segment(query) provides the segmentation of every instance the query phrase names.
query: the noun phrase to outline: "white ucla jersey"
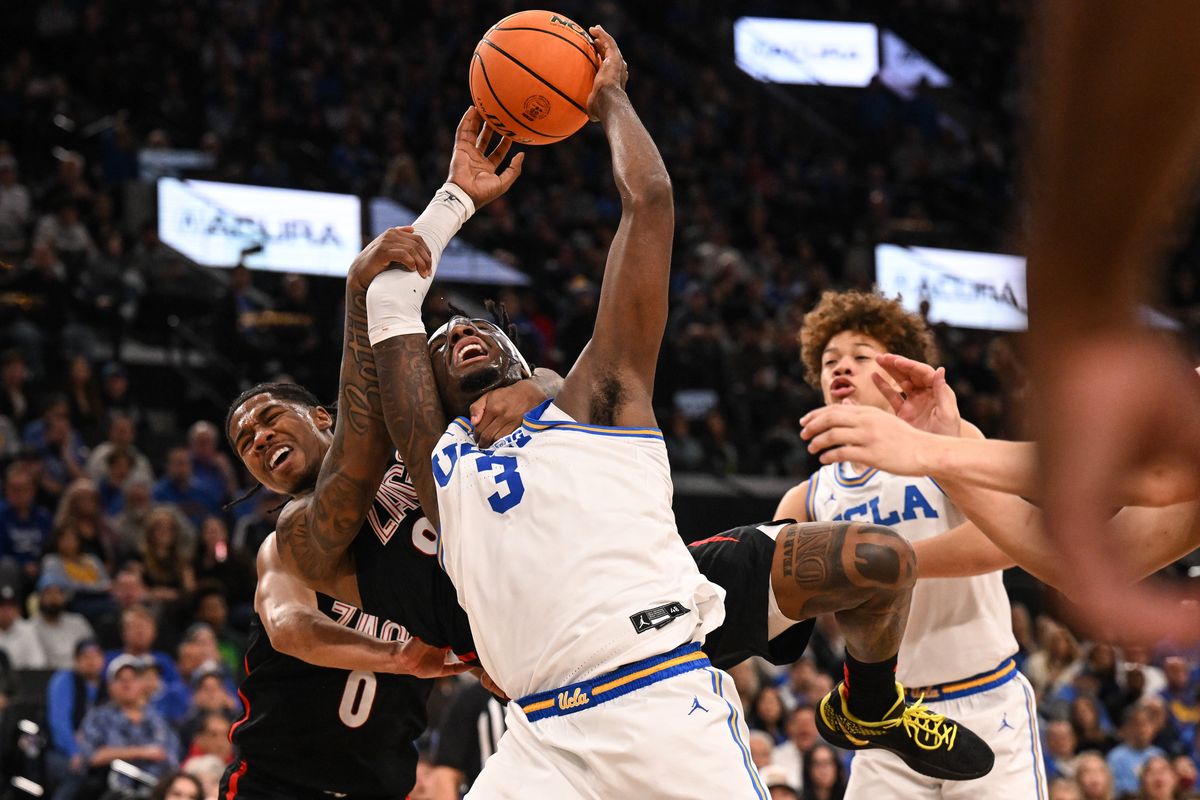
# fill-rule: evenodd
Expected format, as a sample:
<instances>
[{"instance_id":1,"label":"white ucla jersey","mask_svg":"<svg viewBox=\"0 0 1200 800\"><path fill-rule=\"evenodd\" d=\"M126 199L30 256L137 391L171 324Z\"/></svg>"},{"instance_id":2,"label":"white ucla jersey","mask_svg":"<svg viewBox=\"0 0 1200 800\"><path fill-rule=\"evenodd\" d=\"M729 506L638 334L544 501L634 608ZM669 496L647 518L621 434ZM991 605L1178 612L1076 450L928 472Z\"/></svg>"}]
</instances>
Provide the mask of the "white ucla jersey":
<instances>
[{"instance_id":1,"label":"white ucla jersey","mask_svg":"<svg viewBox=\"0 0 1200 800\"><path fill-rule=\"evenodd\" d=\"M549 401L526 415L523 427L486 449L477 449L470 423L461 417L450 424L432 456L441 523L440 558L469 617L477 651L486 670L511 697L520 697L593 677L703 638L724 620L723 590L704 578L678 535L671 505L673 489L660 430L579 425Z\"/></svg>"},{"instance_id":2,"label":"white ucla jersey","mask_svg":"<svg viewBox=\"0 0 1200 800\"><path fill-rule=\"evenodd\" d=\"M897 676L906 686L919 687L940 684L988 672L1018 651L1011 627L1011 611L1000 570L988 574L966 578L934 578L918 580L913 590L910 614L900 649ZM926 539L966 522L965 518L931 477L901 477L873 469L854 476L845 463L823 467L810 478L807 505L809 518L814 521L843 520L888 525L910 541Z\"/></svg>"}]
</instances>

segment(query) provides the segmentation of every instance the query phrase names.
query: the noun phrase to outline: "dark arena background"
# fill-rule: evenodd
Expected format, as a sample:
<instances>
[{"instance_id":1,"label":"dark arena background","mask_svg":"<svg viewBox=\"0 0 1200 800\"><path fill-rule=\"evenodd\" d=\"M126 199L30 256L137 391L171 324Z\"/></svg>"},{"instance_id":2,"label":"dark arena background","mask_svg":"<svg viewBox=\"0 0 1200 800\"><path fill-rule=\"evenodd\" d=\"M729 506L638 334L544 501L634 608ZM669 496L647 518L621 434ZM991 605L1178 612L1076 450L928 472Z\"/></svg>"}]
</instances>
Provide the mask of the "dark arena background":
<instances>
[{"instance_id":1,"label":"dark arena background","mask_svg":"<svg viewBox=\"0 0 1200 800\"><path fill-rule=\"evenodd\" d=\"M257 381L292 379L331 403L337 394L346 268L363 245L389 226L409 224L445 179L455 126L470 101L466 72L475 43L498 18L530 6L513 2L319 2L315 0L13 0L0 4L0 476L0 798L144 797L195 797L191 784L165 795L177 769L196 774L207 798L234 755L228 729L245 712L238 694L255 591L255 555L284 499L263 491L231 507L252 485L220 428L231 398ZM928 319L961 412L990 438L1027 439L1032 380L1024 348L1029 308L1019 247L1023 131L1040 123L1024 103L1030 3L1016 0L553 2L554 10L613 33L629 65L628 94L661 151L674 187L676 222L668 320L653 398L672 467L678 530L689 541L772 516L782 495L821 466L799 437L799 418L824 402L805 377L797 335L803 317L827 290L880 291ZM1147 647L1070 626L1060 595L1017 567L1005 572L1020 666L1037 692L1040 745L1053 798L1195 797L1200 650L1167 640ZM525 170L512 191L476 214L446 253L424 311L430 329L448 320L450 303L479 313L489 297L505 304L530 363L566 373L591 335L608 246L621 213L603 132L591 124L559 144L526 148ZM804 660L788 668L752 661L735 668L756 761L775 798L842 798L845 766L827 779L804 766L818 741L810 709L841 677L842 639L833 618L822 618ZM89 768L78 747L85 723L79 685L105 681L92 640L108 661L141 635L158 661L146 688L168 752L126 775L115 765ZM469 674L435 684L412 800L457 800L495 744L502 712ZM1194 355L1200 342L1199 239L1185 226L1142 319ZM1166 756L1168 794L1153 794L1138 767L1154 754ZM1163 571L1181 583L1200 575L1200 560L1183 559Z\"/></svg>"}]
</instances>

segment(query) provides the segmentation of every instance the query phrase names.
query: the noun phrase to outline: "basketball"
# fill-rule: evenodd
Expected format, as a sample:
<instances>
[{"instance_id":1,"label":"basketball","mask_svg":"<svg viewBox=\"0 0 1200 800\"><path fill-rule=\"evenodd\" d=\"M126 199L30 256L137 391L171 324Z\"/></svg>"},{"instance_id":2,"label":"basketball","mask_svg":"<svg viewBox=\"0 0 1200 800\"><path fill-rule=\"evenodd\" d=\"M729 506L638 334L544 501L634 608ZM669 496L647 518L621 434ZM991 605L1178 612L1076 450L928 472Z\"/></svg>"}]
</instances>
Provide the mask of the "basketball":
<instances>
[{"instance_id":1,"label":"basketball","mask_svg":"<svg viewBox=\"0 0 1200 800\"><path fill-rule=\"evenodd\" d=\"M600 61L591 37L584 28L565 16L542 10L529 10L508 16L489 29L478 44L471 59L469 85L474 104L491 127L520 144L543 145L561 141L578 130L588 121L587 102Z\"/></svg>"}]
</instances>

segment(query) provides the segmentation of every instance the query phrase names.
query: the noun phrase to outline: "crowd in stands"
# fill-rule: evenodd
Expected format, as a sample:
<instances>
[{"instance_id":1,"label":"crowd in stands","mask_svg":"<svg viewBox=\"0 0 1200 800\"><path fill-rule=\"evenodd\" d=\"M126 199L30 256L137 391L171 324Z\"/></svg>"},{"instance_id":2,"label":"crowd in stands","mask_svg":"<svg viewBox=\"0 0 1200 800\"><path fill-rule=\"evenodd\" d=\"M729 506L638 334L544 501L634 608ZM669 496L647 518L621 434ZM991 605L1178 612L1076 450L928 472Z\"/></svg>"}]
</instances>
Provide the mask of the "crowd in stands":
<instances>
[{"instance_id":1,"label":"crowd in stands","mask_svg":"<svg viewBox=\"0 0 1200 800\"><path fill-rule=\"evenodd\" d=\"M15 694L14 674L44 671L49 768L63 798L94 790L108 762L121 757L198 797L209 796L231 755L227 729L241 711L236 693L254 590L253 558L281 499L264 492L228 510L249 482L227 453L217 400L185 392L172 368L138 366L132 346L169 344L169 315L181 316L213 344L210 361L185 379L209 383L230 397L245 383L287 374L332 399L341 337L338 281L233 270L207 275L161 244L138 192L140 154L180 149L199 151L208 164L187 176L389 197L419 209L444 178L453 127L467 103L466 64L480 33L516 3L363 4L352 14L315 2L50 0L0 5L0 27L12 42L0 55L0 717ZM874 244L891 241L991 249L1003 248L1013 208L1021 4L918 0L895 3L583 3L565 0L556 6L579 20L604 19L632 65L631 96L661 148L674 182L678 223L668 325L655 399L674 470L686 472L804 476L816 466L798 441L796 419L821 400L803 378L796 337L800 318L826 288L870 288ZM1165 646L1156 652L1077 640L1048 614L1014 614L1024 669L1038 690L1045 758L1053 800L1191 797L1196 780L1198 653ZM566 369L589 338L608 244L619 214L603 137L589 128L562 143L533 151L513 192L482 210L461 235L531 276L531 287L498 291L534 364ZM861 91L764 87L737 70L728 54L730 21L740 13L869 18L893 26L955 78L955 88L897 96L877 82ZM840 799L848 764L816 736L812 704L832 686L842 648L833 621L823 621L811 656L782 672L751 662L734 671L754 732L751 751L775 797ZM964 414L990 435L1017 435L1027 383L1016 339L938 325L935 333ZM1164 304L1194 346L1200 327L1200 287L1190 238L1168 276ZM290 312L286 327L259 324L263 310ZM437 697L478 690L468 682ZM431 322L448 312L434 299Z\"/></svg>"}]
</instances>

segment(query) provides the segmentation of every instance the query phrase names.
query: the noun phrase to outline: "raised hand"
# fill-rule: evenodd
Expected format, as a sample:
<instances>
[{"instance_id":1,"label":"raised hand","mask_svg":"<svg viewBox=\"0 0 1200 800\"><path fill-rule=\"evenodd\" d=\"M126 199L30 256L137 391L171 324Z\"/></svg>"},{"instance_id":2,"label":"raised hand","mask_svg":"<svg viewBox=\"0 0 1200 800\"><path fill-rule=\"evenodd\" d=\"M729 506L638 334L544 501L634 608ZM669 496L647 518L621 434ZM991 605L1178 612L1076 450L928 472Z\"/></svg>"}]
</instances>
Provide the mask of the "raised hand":
<instances>
[{"instance_id":1,"label":"raised hand","mask_svg":"<svg viewBox=\"0 0 1200 800\"><path fill-rule=\"evenodd\" d=\"M351 265L347 279L364 290L377 275L389 268L399 268L420 273L424 277L428 277L432 270L432 261L429 249L420 235L414 232L412 226L391 227L379 235L362 250Z\"/></svg>"},{"instance_id":2,"label":"raised hand","mask_svg":"<svg viewBox=\"0 0 1200 800\"><path fill-rule=\"evenodd\" d=\"M593 87L587 102L589 116L594 121L600 121L606 108L606 99L615 92L623 95L628 76L628 67L613 37L601 26L594 26L588 30L595 40L597 50L601 58L601 63L594 80Z\"/></svg>"},{"instance_id":3,"label":"raised hand","mask_svg":"<svg viewBox=\"0 0 1200 800\"><path fill-rule=\"evenodd\" d=\"M472 105L464 114L457 128L454 149L451 160L448 180L455 184L470 196L477 210L505 193L521 174L525 153L517 154L505 169L497 174L497 170L511 148L512 140L505 137L488 153L488 149L496 133Z\"/></svg>"},{"instance_id":4,"label":"raised hand","mask_svg":"<svg viewBox=\"0 0 1200 800\"><path fill-rule=\"evenodd\" d=\"M890 404L898 417L918 429L932 433L954 436L958 436L961 422L954 392L946 382L944 368L934 368L927 364L894 354L876 355L876 361L896 382L899 387L899 392L881 375L872 374L873 381Z\"/></svg>"},{"instance_id":5,"label":"raised hand","mask_svg":"<svg viewBox=\"0 0 1200 800\"><path fill-rule=\"evenodd\" d=\"M930 471L922 456L929 450L928 442L932 435L916 428L894 415L875 407L854 405L832 405L817 409L801 418L801 438L807 441L809 453L819 454L822 465L841 462L868 465L896 475L924 476Z\"/></svg>"}]
</instances>

